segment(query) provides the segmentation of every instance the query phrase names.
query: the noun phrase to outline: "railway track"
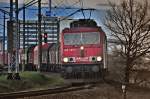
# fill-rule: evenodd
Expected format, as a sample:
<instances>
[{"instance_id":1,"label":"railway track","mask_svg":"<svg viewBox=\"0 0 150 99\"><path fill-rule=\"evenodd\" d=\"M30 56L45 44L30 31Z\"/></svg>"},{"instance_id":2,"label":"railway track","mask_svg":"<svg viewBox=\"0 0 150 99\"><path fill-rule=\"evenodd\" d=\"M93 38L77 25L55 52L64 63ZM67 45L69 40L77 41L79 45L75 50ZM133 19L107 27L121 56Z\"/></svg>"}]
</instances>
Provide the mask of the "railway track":
<instances>
[{"instance_id":1,"label":"railway track","mask_svg":"<svg viewBox=\"0 0 150 99\"><path fill-rule=\"evenodd\" d=\"M69 92L82 90L86 89L90 89L95 86L93 85L96 83L91 84L93 83L88 84L81 83L77 84L71 84L64 86L55 88L40 90L26 91L17 92L7 93L1 93L0 95L0 99L13 99L27 97L31 97L44 95L51 94L56 94Z\"/></svg>"}]
</instances>

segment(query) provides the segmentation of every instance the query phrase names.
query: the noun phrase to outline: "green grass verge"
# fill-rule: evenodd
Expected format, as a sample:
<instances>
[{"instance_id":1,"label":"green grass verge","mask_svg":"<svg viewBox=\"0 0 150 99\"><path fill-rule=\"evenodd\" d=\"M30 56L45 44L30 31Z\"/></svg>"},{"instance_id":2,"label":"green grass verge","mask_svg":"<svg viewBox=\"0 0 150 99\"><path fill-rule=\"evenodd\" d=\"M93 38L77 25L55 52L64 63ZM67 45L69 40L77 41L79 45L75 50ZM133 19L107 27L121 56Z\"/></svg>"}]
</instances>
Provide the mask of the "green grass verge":
<instances>
[{"instance_id":1,"label":"green grass verge","mask_svg":"<svg viewBox=\"0 0 150 99\"><path fill-rule=\"evenodd\" d=\"M8 77L5 75L0 76L0 93L5 92L9 92L20 91L27 90L36 89L47 88L53 86L60 85L64 83L64 80L60 77L57 75L45 75L38 72L22 72L21 74L20 72L21 80L9 80L5 79Z\"/></svg>"}]
</instances>

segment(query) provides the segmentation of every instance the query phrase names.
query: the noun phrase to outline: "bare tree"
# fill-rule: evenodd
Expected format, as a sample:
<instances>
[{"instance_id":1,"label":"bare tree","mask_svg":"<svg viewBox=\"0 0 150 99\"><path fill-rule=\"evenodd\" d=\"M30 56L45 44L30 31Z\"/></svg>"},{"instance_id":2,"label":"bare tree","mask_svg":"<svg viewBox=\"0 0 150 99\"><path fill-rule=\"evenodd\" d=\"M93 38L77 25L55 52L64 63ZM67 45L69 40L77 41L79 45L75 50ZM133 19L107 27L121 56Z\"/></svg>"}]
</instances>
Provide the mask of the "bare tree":
<instances>
[{"instance_id":1,"label":"bare tree","mask_svg":"<svg viewBox=\"0 0 150 99\"><path fill-rule=\"evenodd\" d=\"M111 31L111 35L120 41L121 46L120 53L122 57L126 60L125 63L126 64L125 71L125 82L128 83L129 81L130 72L135 63L136 60L150 51L150 35L149 30L150 32L150 27L146 28L146 30L145 31L145 27L150 26L148 25L150 22L150 15L148 15L149 6L147 0L146 0L142 2L138 2L135 0L123 0L119 6L117 6L114 4L110 3L111 9L107 12L105 26Z\"/></svg>"}]
</instances>

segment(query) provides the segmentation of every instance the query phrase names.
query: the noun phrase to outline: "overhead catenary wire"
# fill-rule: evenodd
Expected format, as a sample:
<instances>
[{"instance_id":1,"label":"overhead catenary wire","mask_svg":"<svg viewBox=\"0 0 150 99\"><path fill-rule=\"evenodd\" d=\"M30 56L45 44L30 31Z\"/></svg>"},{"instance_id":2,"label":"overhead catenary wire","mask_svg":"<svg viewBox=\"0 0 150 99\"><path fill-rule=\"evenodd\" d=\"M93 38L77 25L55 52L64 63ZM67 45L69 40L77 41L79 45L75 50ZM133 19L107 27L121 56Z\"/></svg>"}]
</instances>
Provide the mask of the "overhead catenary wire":
<instances>
[{"instance_id":1,"label":"overhead catenary wire","mask_svg":"<svg viewBox=\"0 0 150 99\"><path fill-rule=\"evenodd\" d=\"M54 15L58 15L56 14L60 12L61 14L62 12L62 10L61 11L57 10L59 11L55 11L55 14L53 10L54 10L57 9L65 9L63 10L68 9L81 9L79 8L75 8L74 6L80 3L80 0L74 2L72 5L68 4L70 6L63 7L61 7L61 5L65 6L63 5L67 4L63 2L67 0L62 0L59 2L55 2L57 1L53 2L55 1L51 2L53 6L52 6L51 10L52 8L51 14L52 12L53 11ZM26 6L26 9L31 10L37 10L37 8L27 8L29 6L30 6L28 3ZM69 14L68 13L70 12L68 11L64 11L63 13ZM29 3L33 3L31 5L33 4L37 2L35 1L36 2L34 2L33 1ZM46 7L42 7L42 9L44 8L48 8ZM22 9L21 7L20 10ZM54 6L54 4L55 4L55 5ZM56 6L56 4L57 4L57 5Z\"/></svg>"},{"instance_id":2,"label":"overhead catenary wire","mask_svg":"<svg viewBox=\"0 0 150 99\"><path fill-rule=\"evenodd\" d=\"M65 0L61 0L56 6L60 6L64 1Z\"/></svg>"},{"instance_id":3,"label":"overhead catenary wire","mask_svg":"<svg viewBox=\"0 0 150 99\"><path fill-rule=\"evenodd\" d=\"M38 0L34 0L30 1L30 2L26 4L22 7L18 9L19 11L23 10L23 9L35 4L38 3Z\"/></svg>"},{"instance_id":4,"label":"overhead catenary wire","mask_svg":"<svg viewBox=\"0 0 150 99\"><path fill-rule=\"evenodd\" d=\"M80 0L78 1L77 1L70 6L74 6L78 4L79 2L80 4Z\"/></svg>"},{"instance_id":5,"label":"overhead catenary wire","mask_svg":"<svg viewBox=\"0 0 150 99\"><path fill-rule=\"evenodd\" d=\"M93 10L90 10L90 14L89 19L91 19L92 13Z\"/></svg>"},{"instance_id":6,"label":"overhead catenary wire","mask_svg":"<svg viewBox=\"0 0 150 99\"><path fill-rule=\"evenodd\" d=\"M71 16L72 16L78 12L83 11L81 10L86 10L84 11L89 10L96 10L91 8L89 9L79 9L75 11L69 15L59 21L62 21L70 17Z\"/></svg>"},{"instance_id":7,"label":"overhead catenary wire","mask_svg":"<svg viewBox=\"0 0 150 99\"><path fill-rule=\"evenodd\" d=\"M4 13L8 15L11 14L9 12L0 8L0 12Z\"/></svg>"},{"instance_id":8,"label":"overhead catenary wire","mask_svg":"<svg viewBox=\"0 0 150 99\"><path fill-rule=\"evenodd\" d=\"M9 16L4 19L7 19L11 18L10 17L10 12L7 11L2 9L3 8L0 8L0 12L5 13L5 15ZM12 19L14 19L16 18L12 16ZM3 19L5 18L0 18L1 19ZM9 8L10 8L10 7L9 6ZM9 18L8 18L8 17L9 17Z\"/></svg>"},{"instance_id":9,"label":"overhead catenary wire","mask_svg":"<svg viewBox=\"0 0 150 99\"><path fill-rule=\"evenodd\" d=\"M64 1L65 0L63 0L57 4L54 8L54 10L62 5ZM55 10L55 15L60 12L61 13L63 11L59 12L61 11L57 12ZM65 5L63 5L63 6L64 6Z\"/></svg>"},{"instance_id":10,"label":"overhead catenary wire","mask_svg":"<svg viewBox=\"0 0 150 99\"><path fill-rule=\"evenodd\" d=\"M59 3L59 4L57 4L57 6L54 6L54 9L53 10L55 10L55 9L63 9L66 10L66 9L79 9L79 8L76 8L74 6L77 5L80 2L80 0L79 1L75 1L73 4L70 4L68 3L68 0L65 0L65 2L62 2L61 4ZM68 14L69 13L69 11L67 11L65 12L64 10L63 13L65 13ZM62 13L62 10L54 13L59 13L59 12ZM63 5L63 7L60 6ZM68 5L70 5L68 6ZM64 1L64 0L63 0ZM70 0L69 0L70 1ZM56 14L57 15L57 14Z\"/></svg>"},{"instance_id":11,"label":"overhead catenary wire","mask_svg":"<svg viewBox=\"0 0 150 99\"><path fill-rule=\"evenodd\" d=\"M80 1L81 11L83 15L83 16L85 20L85 16L83 8L84 4L83 6L83 0L78 0Z\"/></svg>"}]
</instances>

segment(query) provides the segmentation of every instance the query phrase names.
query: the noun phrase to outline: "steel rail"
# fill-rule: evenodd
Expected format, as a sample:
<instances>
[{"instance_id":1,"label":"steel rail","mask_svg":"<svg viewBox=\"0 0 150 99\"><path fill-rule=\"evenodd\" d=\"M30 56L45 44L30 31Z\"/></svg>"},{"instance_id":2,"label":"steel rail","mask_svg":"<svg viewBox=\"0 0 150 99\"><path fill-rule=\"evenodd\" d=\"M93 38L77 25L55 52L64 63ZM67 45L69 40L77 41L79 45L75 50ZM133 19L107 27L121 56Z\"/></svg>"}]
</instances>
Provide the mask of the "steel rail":
<instances>
[{"instance_id":1,"label":"steel rail","mask_svg":"<svg viewBox=\"0 0 150 99\"><path fill-rule=\"evenodd\" d=\"M94 86L86 86L84 83L83 85L81 84L73 86L71 85L72 84L68 85L61 87L49 89L41 90L27 91L18 92L6 93L1 93L0 95L0 99L9 99L16 98L31 97L38 96L52 94L56 94L69 92L82 90L87 89L89 89L93 87Z\"/></svg>"}]
</instances>

